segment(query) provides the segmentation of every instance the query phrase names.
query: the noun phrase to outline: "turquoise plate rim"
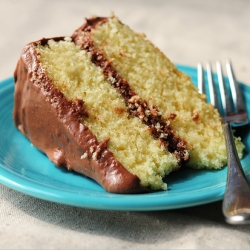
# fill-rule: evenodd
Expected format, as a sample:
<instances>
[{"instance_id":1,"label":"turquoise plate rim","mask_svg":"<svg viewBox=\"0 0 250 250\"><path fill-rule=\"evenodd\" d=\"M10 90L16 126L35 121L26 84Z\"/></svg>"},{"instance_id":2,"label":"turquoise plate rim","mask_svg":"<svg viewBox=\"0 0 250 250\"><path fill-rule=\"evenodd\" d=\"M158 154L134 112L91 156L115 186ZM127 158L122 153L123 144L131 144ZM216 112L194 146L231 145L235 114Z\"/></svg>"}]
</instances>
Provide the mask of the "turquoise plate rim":
<instances>
[{"instance_id":1,"label":"turquoise plate rim","mask_svg":"<svg viewBox=\"0 0 250 250\"><path fill-rule=\"evenodd\" d=\"M169 189L166 191L161 191L143 194L114 194L106 192L101 186L94 181L86 177L80 175L57 167L52 163L48 159L45 155L32 146L30 142L15 128L12 117L14 84L14 79L11 77L0 82L0 166L0 183L12 189L31 196L56 203L86 208L104 210L133 211L147 211L164 210L182 208L215 202L222 199L224 194L226 181L227 172L226 168L217 171L197 170L186 169L175 173L171 173L166 179ZM243 167L249 180L250 180L250 156L249 151L250 141L249 126L241 131L246 148L246 154L242 162ZM197 72L195 68L183 65L177 65L178 69L190 76L193 82L197 85ZM250 87L242 83L240 83L244 96L247 101L247 109L250 110Z\"/></svg>"}]
</instances>

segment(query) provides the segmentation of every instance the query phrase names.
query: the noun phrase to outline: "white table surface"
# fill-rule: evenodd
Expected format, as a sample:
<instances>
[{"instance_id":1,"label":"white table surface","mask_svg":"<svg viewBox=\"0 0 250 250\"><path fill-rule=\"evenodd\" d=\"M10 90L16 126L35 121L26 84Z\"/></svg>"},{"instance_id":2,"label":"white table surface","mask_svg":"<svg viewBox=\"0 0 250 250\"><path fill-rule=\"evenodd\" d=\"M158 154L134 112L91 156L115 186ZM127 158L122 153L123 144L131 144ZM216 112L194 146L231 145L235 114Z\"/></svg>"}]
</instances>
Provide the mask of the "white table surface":
<instances>
[{"instance_id":1,"label":"white table surface","mask_svg":"<svg viewBox=\"0 0 250 250\"><path fill-rule=\"evenodd\" d=\"M197 62L215 61L219 59L224 63L229 57L233 63L236 75L239 81L250 84L250 0L209 0L205 1L189 0L166 1L162 0L108 0L92 0L87 1L75 0L46 0L0 0L0 80L6 79L12 75L23 47L29 42L45 37L51 37L71 34L73 30L80 26L85 18L93 15L106 16L113 12L125 23L138 32L146 33L148 38L156 44L173 62L196 67ZM250 225L234 226L225 223L221 210L221 201L205 205L182 209L152 212L135 212L101 211L61 205L31 197L0 185L0 249L250 249Z\"/></svg>"}]
</instances>

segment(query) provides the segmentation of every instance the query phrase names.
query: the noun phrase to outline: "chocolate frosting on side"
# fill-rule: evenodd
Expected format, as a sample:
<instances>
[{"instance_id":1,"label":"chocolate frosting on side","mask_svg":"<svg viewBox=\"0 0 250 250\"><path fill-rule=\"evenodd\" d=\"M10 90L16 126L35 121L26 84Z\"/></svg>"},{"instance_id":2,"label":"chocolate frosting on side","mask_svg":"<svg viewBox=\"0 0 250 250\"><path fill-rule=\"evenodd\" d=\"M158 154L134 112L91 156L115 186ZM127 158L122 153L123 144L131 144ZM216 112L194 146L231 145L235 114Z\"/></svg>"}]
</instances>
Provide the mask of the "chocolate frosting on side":
<instances>
[{"instance_id":1,"label":"chocolate frosting on side","mask_svg":"<svg viewBox=\"0 0 250 250\"><path fill-rule=\"evenodd\" d=\"M83 117L88 115L84 107L84 101L80 100L74 102L66 99L62 93L54 86L46 74L39 61L35 47L39 44L45 45L49 39L41 39L43 40L28 44L23 50L14 74L15 82L14 110L13 112L15 125L37 148L46 153L50 160L54 162L56 166L65 167L69 170L73 170L97 181L103 188L109 192L120 193L138 193L147 191L148 190L140 185L140 179L135 175L127 171L124 167L107 148L108 140L99 142L89 129L80 121ZM57 41L64 38L52 38Z\"/></svg>"}]
</instances>

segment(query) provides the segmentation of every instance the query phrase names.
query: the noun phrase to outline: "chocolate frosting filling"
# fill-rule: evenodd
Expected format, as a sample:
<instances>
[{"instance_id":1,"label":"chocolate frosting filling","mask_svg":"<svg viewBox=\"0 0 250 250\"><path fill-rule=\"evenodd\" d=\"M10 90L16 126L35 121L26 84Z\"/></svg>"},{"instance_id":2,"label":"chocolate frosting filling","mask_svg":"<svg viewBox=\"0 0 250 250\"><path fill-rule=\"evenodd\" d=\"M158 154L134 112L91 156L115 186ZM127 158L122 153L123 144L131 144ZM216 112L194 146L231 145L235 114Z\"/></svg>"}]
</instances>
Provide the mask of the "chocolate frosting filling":
<instances>
[{"instance_id":1,"label":"chocolate frosting filling","mask_svg":"<svg viewBox=\"0 0 250 250\"><path fill-rule=\"evenodd\" d=\"M64 95L56 88L46 74L39 61L35 47L39 44L46 45L49 39L42 39L40 41L28 44L23 50L14 73L15 83L15 101L13 114L15 125L37 148L46 153L50 160L54 162L57 166L65 167L69 170L73 170L84 175L94 179L108 192L121 193L137 193L146 191L147 189L141 186L139 178L135 175L127 171L124 167L107 148L108 140L98 142L96 136L81 122L81 118L88 115L87 111L84 108L84 103L81 99L74 102L66 99ZM53 38L58 41L64 38Z\"/></svg>"},{"instance_id":2,"label":"chocolate frosting filling","mask_svg":"<svg viewBox=\"0 0 250 250\"><path fill-rule=\"evenodd\" d=\"M166 119L163 118L161 113L156 106L149 106L146 100L144 100L134 91L132 89L126 79L122 78L121 76L112 65L112 62L107 59L102 51L95 47L93 40L91 37L91 31L109 20L105 18L98 17L96 18L87 19L85 24L75 31L72 38L75 43L83 49L91 53L93 63L102 69L105 77L110 83L121 95L123 97L129 113L134 116L139 118L142 122L147 125L156 139L159 139L166 149L177 157L180 166L189 160L189 154L187 150L186 142L175 134L174 131L169 124L171 119L174 119L176 115L172 114Z\"/></svg>"}]
</instances>

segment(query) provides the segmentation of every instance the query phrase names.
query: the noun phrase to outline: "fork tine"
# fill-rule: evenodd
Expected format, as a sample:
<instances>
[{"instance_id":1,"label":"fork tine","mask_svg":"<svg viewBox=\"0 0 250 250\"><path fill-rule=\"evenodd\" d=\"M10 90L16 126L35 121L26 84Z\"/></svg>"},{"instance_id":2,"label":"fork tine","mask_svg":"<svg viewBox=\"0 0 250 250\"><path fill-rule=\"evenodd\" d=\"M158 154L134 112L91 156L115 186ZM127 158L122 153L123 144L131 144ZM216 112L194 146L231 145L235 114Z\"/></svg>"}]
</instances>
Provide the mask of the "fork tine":
<instances>
[{"instance_id":1,"label":"fork tine","mask_svg":"<svg viewBox=\"0 0 250 250\"><path fill-rule=\"evenodd\" d=\"M224 112L224 116L230 115L233 112L229 97L223 77L223 74L221 64L218 60L216 63L216 64L218 80L220 92L221 99L223 111Z\"/></svg>"},{"instance_id":2,"label":"fork tine","mask_svg":"<svg viewBox=\"0 0 250 250\"><path fill-rule=\"evenodd\" d=\"M211 104L217 109L219 110L218 101L216 97L216 92L215 85L213 79L211 67L210 63L207 63L207 70L208 84L209 88L210 100Z\"/></svg>"},{"instance_id":3,"label":"fork tine","mask_svg":"<svg viewBox=\"0 0 250 250\"><path fill-rule=\"evenodd\" d=\"M226 63L226 68L231 89L233 102L236 110L235 111L236 113L241 112L245 112L246 110L244 102L241 91L234 75L231 63L229 60Z\"/></svg>"},{"instance_id":4,"label":"fork tine","mask_svg":"<svg viewBox=\"0 0 250 250\"><path fill-rule=\"evenodd\" d=\"M198 87L199 93L203 94L205 93L204 78L203 72L203 68L201 63L198 63L197 67L198 83Z\"/></svg>"},{"instance_id":5,"label":"fork tine","mask_svg":"<svg viewBox=\"0 0 250 250\"><path fill-rule=\"evenodd\" d=\"M231 129L232 126L241 126L249 123L247 112L244 112L245 108L244 102L241 93L234 76L232 69L231 64L227 62L227 68L230 84L230 90L224 85L222 69L220 62L216 62L217 70L217 74L219 85L219 93L218 98L221 97L222 106L224 109L224 116L222 120L225 137L228 161L228 173L226 189L223 201L223 213L228 223L233 224L241 224L250 223L250 186L242 168L236 149L234 136ZM208 62L207 67L207 77L210 95L210 101L213 106L218 109L218 104L219 102L216 95L216 91L213 79L213 76L210 64ZM199 63L197 68L198 78L198 83L199 91L205 94L202 63ZM229 95L226 94L232 92L233 90L233 97L237 105L237 111L242 111L241 113L232 111L229 115L227 110L230 108Z\"/></svg>"}]
</instances>

